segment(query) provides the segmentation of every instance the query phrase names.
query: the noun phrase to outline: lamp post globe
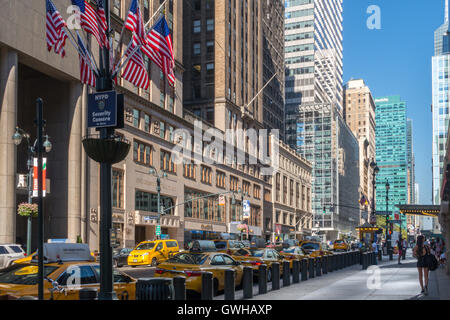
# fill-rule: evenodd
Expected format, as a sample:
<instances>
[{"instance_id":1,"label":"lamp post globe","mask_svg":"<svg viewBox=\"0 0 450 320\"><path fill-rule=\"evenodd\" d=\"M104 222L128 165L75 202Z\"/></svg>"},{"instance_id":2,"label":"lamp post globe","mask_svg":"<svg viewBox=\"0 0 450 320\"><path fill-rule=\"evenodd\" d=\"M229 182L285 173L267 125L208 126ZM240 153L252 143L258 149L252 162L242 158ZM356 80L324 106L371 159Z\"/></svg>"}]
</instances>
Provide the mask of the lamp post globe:
<instances>
[{"instance_id":1,"label":"lamp post globe","mask_svg":"<svg viewBox=\"0 0 450 320\"><path fill-rule=\"evenodd\" d=\"M45 137L46 139L43 144L43 148L44 147L46 153L47 153L51 152L52 148L52 145L48 138L49 138L47 134Z\"/></svg>"},{"instance_id":2,"label":"lamp post globe","mask_svg":"<svg viewBox=\"0 0 450 320\"><path fill-rule=\"evenodd\" d=\"M20 145L21 141L22 141L23 137L20 133L17 127L16 130L12 137L12 139L14 143L16 146Z\"/></svg>"}]
</instances>

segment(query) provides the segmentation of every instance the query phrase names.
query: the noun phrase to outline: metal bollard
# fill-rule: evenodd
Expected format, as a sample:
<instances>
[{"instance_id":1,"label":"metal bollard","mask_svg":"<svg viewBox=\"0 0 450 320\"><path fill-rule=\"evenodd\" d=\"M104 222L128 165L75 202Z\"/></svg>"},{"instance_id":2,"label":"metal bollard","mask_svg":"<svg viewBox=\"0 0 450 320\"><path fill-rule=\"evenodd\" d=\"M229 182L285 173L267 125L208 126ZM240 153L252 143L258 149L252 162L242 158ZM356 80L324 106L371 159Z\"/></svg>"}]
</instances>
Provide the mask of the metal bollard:
<instances>
[{"instance_id":1,"label":"metal bollard","mask_svg":"<svg viewBox=\"0 0 450 320\"><path fill-rule=\"evenodd\" d=\"M363 253L361 252L358 253L360 264L361 265L363 265Z\"/></svg>"},{"instance_id":2,"label":"metal bollard","mask_svg":"<svg viewBox=\"0 0 450 320\"><path fill-rule=\"evenodd\" d=\"M330 257L330 271L332 272L336 270L335 264L336 260L336 255L333 253Z\"/></svg>"},{"instance_id":3,"label":"metal bollard","mask_svg":"<svg viewBox=\"0 0 450 320\"><path fill-rule=\"evenodd\" d=\"M322 275L321 269L322 267L322 256L321 258L320 256L316 258L316 263L315 268L316 266L315 270L316 274L317 277Z\"/></svg>"},{"instance_id":4,"label":"metal bollard","mask_svg":"<svg viewBox=\"0 0 450 320\"><path fill-rule=\"evenodd\" d=\"M308 261L308 276L310 279L315 277L314 270L315 258L309 258Z\"/></svg>"},{"instance_id":5,"label":"metal bollard","mask_svg":"<svg viewBox=\"0 0 450 320\"><path fill-rule=\"evenodd\" d=\"M345 255L345 267L349 267L350 265L350 256L348 252L346 252Z\"/></svg>"},{"instance_id":6,"label":"metal bollard","mask_svg":"<svg viewBox=\"0 0 450 320\"><path fill-rule=\"evenodd\" d=\"M365 270L368 268L368 255L367 253L363 253L362 256L363 263L362 265L362 269Z\"/></svg>"},{"instance_id":7,"label":"metal bollard","mask_svg":"<svg viewBox=\"0 0 450 320\"><path fill-rule=\"evenodd\" d=\"M213 279L213 273L211 272L203 272L201 277L202 283L201 296L201 300L213 300L213 290L214 286Z\"/></svg>"},{"instance_id":8,"label":"metal bollard","mask_svg":"<svg viewBox=\"0 0 450 320\"><path fill-rule=\"evenodd\" d=\"M308 260L307 258L303 258L301 262L301 281L305 281L308 280Z\"/></svg>"},{"instance_id":9,"label":"metal bollard","mask_svg":"<svg viewBox=\"0 0 450 320\"><path fill-rule=\"evenodd\" d=\"M253 271L252 267L244 267L243 274L243 298L245 299L249 299L253 297Z\"/></svg>"},{"instance_id":10,"label":"metal bollard","mask_svg":"<svg viewBox=\"0 0 450 320\"><path fill-rule=\"evenodd\" d=\"M382 250L378 250L378 261L382 261Z\"/></svg>"},{"instance_id":11,"label":"metal bollard","mask_svg":"<svg viewBox=\"0 0 450 320\"><path fill-rule=\"evenodd\" d=\"M322 259L322 274L327 274L328 272L328 260L329 256L323 256Z\"/></svg>"},{"instance_id":12,"label":"metal bollard","mask_svg":"<svg viewBox=\"0 0 450 320\"><path fill-rule=\"evenodd\" d=\"M95 288L81 288L79 292L79 300L97 300L97 289Z\"/></svg>"},{"instance_id":13,"label":"metal bollard","mask_svg":"<svg viewBox=\"0 0 450 320\"><path fill-rule=\"evenodd\" d=\"M283 287L290 286L290 265L289 261L283 261Z\"/></svg>"},{"instance_id":14,"label":"metal bollard","mask_svg":"<svg viewBox=\"0 0 450 320\"><path fill-rule=\"evenodd\" d=\"M176 276L178 277L174 277L173 281L174 289L174 300L186 300L186 278L181 276Z\"/></svg>"},{"instance_id":15,"label":"metal bollard","mask_svg":"<svg viewBox=\"0 0 450 320\"><path fill-rule=\"evenodd\" d=\"M267 265L263 264L259 266L258 274L259 280L259 294L266 294L268 290L267 287Z\"/></svg>"},{"instance_id":16,"label":"metal bollard","mask_svg":"<svg viewBox=\"0 0 450 320\"><path fill-rule=\"evenodd\" d=\"M233 269L227 269L226 271L225 269L224 286L224 299L227 300L235 300L235 270Z\"/></svg>"},{"instance_id":17,"label":"metal bollard","mask_svg":"<svg viewBox=\"0 0 450 320\"><path fill-rule=\"evenodd\" d=\"M174 296L173 278L139 278L136 283L136 300L145 300L143 301L152 300L173 300Z\"/></svg>"},{"instance_id":18,"label":"metal bollard","mask_svg":"<svg viewBox=\"0 0 450 320\"><path fill-rule=\"evenodd\" d=\"M280 288L280 266L278 262L274 262L273 264L272 262L272 290L279 290Z\"/></svg>"},{"instance_id":19,"label":"metal bollard","mask_svg":"<svg viewBox=\"0 0 450 320\"><path fill-rule=\"evenodd\" d=\"M293 276L293 281L291 281L295 284L300 282L300 261L298 260L293 260L293 266L292 270Z\"/></svg>"}]
</instances>

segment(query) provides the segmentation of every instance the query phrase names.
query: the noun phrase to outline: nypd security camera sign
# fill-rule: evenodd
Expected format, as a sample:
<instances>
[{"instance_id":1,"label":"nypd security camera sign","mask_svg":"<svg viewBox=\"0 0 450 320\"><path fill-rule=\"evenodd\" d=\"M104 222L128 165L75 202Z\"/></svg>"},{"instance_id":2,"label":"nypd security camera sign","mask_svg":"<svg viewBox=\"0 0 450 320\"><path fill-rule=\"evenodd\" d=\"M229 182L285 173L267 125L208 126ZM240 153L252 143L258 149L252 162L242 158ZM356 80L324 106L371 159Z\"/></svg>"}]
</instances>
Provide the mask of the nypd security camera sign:
<instances>
[{"instance_id":1,"label":"nypd security camera sign","mask_svg":"<svg viewBox=\"0 0 450 320\"><path fill-rule=\"evenodd\" d=\"M117 95L115 91L111 91L109 92L103 92L91 94L88 95L88 127L90 128L117 127Z\"/></svg>"}]
</instances>

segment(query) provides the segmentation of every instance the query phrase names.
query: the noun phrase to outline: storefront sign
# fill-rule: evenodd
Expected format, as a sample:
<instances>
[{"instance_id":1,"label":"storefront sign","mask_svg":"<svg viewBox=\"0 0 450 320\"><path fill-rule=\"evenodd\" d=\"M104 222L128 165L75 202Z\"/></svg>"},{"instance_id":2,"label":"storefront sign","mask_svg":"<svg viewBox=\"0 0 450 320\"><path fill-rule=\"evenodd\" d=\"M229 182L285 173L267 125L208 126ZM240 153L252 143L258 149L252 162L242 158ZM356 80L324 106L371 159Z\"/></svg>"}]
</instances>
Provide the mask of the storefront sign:
<instances>
[{"instance_id":1,"label":"storefront sign","mask_svg":"<svg viewBox=\"0 0 450 320\"><path fill-rule=\"evenodd\" d=\"M282 226L280 224L276 224L275 226L275 230L276 234L279 234L277 235L281 234Z\"/></svg>"},{"instance_id":2,"label":"storefront sign","mask_svg":"<svg viewBox=\"0 0 450 320\"><path fill-rule=\"evenodd\" d=\"M225 206L225 196L223 195L219 195L219 206Z\"/></svg>"}]
</instances>

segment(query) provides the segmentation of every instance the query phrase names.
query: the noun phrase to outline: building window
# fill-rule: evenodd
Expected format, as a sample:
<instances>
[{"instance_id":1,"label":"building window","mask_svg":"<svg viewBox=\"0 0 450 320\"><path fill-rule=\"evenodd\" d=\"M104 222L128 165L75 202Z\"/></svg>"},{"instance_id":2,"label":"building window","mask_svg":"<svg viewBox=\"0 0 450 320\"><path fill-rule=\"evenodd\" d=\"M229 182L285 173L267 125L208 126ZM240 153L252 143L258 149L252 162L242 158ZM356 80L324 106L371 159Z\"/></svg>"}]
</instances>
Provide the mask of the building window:
<instances>
[{"instance_id":1,"label":"building window","mask_svg":"<svg viewBox=\"0 0 450 320\"><path fill-rule=\"evenodd\" d=\"M118 208L123 209L124 207L124 200L123 202L124 192L123 188L124 182L124 172L121 170L114 168L112 170L112 205L114 208Z\"/></svg>"},{"instance_id":2,"label":"building window","mask_svg":"<svg viewBox=\"0 0 450 320\"><path fill-rule=\"evenodd\" d=\"M201 31L201 21L199 20L194 20L193 23L193 33L200 33Z\"/></svg>"},{"instance_id":3,"label":"building window","mask_svg":"<svg viewBox=\"0 0 450 320\"><path fill-rule=\"evenodd\" d=\"M133 149L134 153L133 157L134 161L140 164L151 166L152 164L152 147L149 145L135 140L134 143L134 147Z\"/></svg>"},{"instance_id":4,"label":"building window","mask_svg":"<svg viewBox=\"0 0 450 320\"><path fill-rule=\"evenodd\" d=\"M260 186L256 185L254 185L253 190L253 197L256 199L260 199L261 195L261 190Z\"/></svg>"},{"instance_id":5,"label":"building window","mask_svg":"<svg viewBox=\"0 0 450 320\"><path fill-rule=\"evenodd\" d=\"M207 41L206 44L206 50L208 54L213 54L214 52L214 41Z\"/></svg>"},{"instance_id":6,"label":"building window","mask_svg":"<svg viewBox=\"0 0 450 320\"><path fill-rule=\"evenodd\" d=\"M172 142L173 144L174 140L174 129L173 127L169 125L168 128L168 138L169 142Z\"/></svg>"},{"instance_id":7,"label":"building window","mask_svg":"<svg viewBox=\"0 0 450 320\"><path fill-rule=\"evenodd\" d=\"M290 180L290 201L289 201L291 206L295 205L294 204L294 181L292 180Z\"/></svg>"},{"instance_id":8,"label":"building window","mask_svg":"<svg viewBox=\"0 0 450 320\"><path fill-rule=\"evenodd\" d=\"M264 201L268 202L272 202L271 194L271 190L267 189L264 189Z\"/></svg>"},{"instance_id":9,"label":"building window","mask_svg":"<svg viewBox=\"0 0 450 320\"><path fill-rule=\"evenodd\" d=\"M209 74L213 74L214 72L214 63L208 63L206 66L206 73Z\"/></svg>"},{"instance_id":10,"label":"building window","mask_svg":"<svg viewBox=\"0 0 450 320\"><path fill-rule=\"evenodd\" d=\"M151 119L149 115L147 114L145 114L144 117L144 128L145 132L150 133L150 129Z\"/></svg>"},{"instance_id":11,"label":"building window","mask_svg":"<svg viewBox=\"0 0 450 320\"><path fill-rule=\"evenodd\" d=\"M243 187L243 192L246 194L250 195L250 184L251 186L250 182L244 180L242 183Z\"/></svg>"},{"instance_id":12,"label":"building window","mask_svg":"<svg viewBox=\"0 0 450 320\"><path fill-rule=\"evenodd\" d=\"M214 19L207 19L207 31L214 31Z\"/></svg>"},{"instance_id":13,"label":"building window","mask_svg":"<svg viewBox=\"0 0 450 320\"><path fill-rule=\"evenodd\" d=\"M220 171L216 171L216 186L220 188L225 189L226 185L226 175L225 173Z\"/></svg>"},{"instance_id":14,"label":"building window","mask_svg":"<svg viewBox=\"0 0 450 320\"><path fill-rule=\"evenodd\" d=\"M186 178L194 180L196 179L196 168L194 163L187 160L183 160L184 171L183 172L183 176Z\"/></svg>"},{"instance_id":15,"label":"building window","mask_svg":"<svg viewBox=\"0 0 450 320\"><path fill-rule=\"evenodd\" d=\"M133 126L137 128L140 128L139 124L140 120L140 111L136 109L133 109Z\"/></svg>"},{"instance_id":16,"label":"building window","mask_svg":"<svg viewBox=\"0 0 450 320\"><path fill-rule=\"evenodd\" d=\"M160 166L161 170L165 171L166 172L176 174L176 166L173 161L171 155L171 153L163 150L161 150L161 154L160 161L161 159Z\"/></svg>"},{"instance_id":17,"label":"building window","mask_svg":"<svg viewBox=\"0 0 450 320\"><path fill-rule=\"evenodd\" d=\"M276 178L276 201L280 202L280 175L281 174L277 173Z\"/></svg>"},{"instance_id":18,"label":"building window","mask_svg":"<svg viewBox=\"0 0 450 320\"><path fill-rule=\"evenodd\" d=\"M139 210L144 211L158 213L157 200L158 199L157 194L150 193L142 191L136 190L135 195L135 210ZM168 211L164 213L173 215L173 211L174 203L173 199L169 197L160 195L160 199L161 203L159 204L165 209L173 208Z\"/></svg>"},{"instance_id":19,"label":"building window","mask_svg":"<svg viewBox=\"0 0 450 320\"><path fill-rule=\"evenodd\" d=\"M162 121L160 121L160 130L159 135L160 133L160 138L165 139L166 130L165 129L165 123Z\"/></svg>"},{"instance_id":20,"label":"building window","mask_svg":"<svg viewBox=\"0 0 450 320\"><path fill-rule=\"evenodd\" d=\"M238 191L239 185L239 179L237 177L231 176L230 177L230 190L233 191Z\"/></svg>"},{"instance_id":21,"label":"building window","mask_svg":"<svg viewBox=\"0 0 450 320\"><path fill-rule=\"evenodd\" d=\"M193 46L193 54L196 55L200 55L201 53L201 44L199 43L194 43Z\"/></svg>"},{"instance_id":22,"label":"building window","mask_svg":"<svg viewBox=\"0 0 450 320\"><path fill-rule=\"evenodd\" d=\"M121 17L121 0L113 0L113 13L120 17Z\"/></svg>"},{"instance_id":23,"label":"building window","mask_svg":"<svg viewBox=\"0 0 450 320\"><path fill-rule=\"evenodd\" d=\"M204 166L202 164L201 169L201 182L207 184L212 184L212 170L210 167Z\"/></svg>"}]
</instances>

